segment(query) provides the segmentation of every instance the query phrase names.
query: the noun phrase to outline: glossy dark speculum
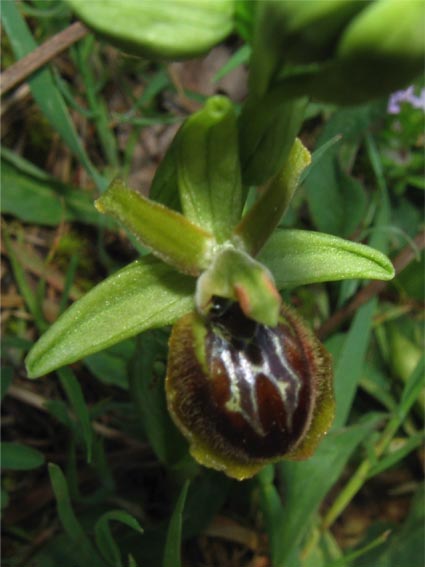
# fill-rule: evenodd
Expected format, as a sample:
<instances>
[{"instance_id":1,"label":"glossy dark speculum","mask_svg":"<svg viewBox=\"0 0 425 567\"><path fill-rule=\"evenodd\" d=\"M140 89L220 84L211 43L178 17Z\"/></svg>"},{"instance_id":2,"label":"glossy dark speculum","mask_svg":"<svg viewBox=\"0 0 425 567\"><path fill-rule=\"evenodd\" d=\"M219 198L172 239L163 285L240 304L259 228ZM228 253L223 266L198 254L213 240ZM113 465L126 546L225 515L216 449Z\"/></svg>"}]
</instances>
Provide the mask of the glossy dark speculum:
<instances>
[{"instance_id":1,"label":"glossy dark speculum","mask_svg":"<svg viewBox=\"0 0 425 567\"><path fill-rule=\"evenodd\" d=\"M175 325L171 339L167 383L167 395L170 411L176 423L192 444L192 453L201 463L221 469L238 478L252 475L251 471L291 453L297 459L296 450L301 447L300 459L312 452L310 446L302 447L304 438L313 422L318 409L317 401L323 398L333 410L329 359L321 345L290 308L283 306L278 326L273 328L256 323L243 314L238 304L221 298L213 298L211 309L206 321L195 313L185 317ZM307 445L316 445L324 431L313 435Z\"/></svg>"}]
</instances>

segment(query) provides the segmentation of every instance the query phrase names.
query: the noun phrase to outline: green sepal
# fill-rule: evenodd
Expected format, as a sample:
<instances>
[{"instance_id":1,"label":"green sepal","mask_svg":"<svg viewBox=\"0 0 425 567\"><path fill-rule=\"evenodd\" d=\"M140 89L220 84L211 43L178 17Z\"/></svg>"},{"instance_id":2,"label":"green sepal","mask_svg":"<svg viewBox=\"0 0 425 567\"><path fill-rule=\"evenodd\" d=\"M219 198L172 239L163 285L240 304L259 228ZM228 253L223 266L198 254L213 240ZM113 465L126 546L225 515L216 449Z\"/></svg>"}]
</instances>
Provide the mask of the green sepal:
<instances>
[{"instance_id":1,"label":"green sepal","mask_svg":"<svg viewBox=\"0 0 425 567\"><path fill-rule=\"evenodd\" d=\"M25 360L29 378L35 378L120 342L145 330L172 324L184 314L193 308L194 279L177 272L152 256L147 256L132 263L107 278L70 307L35 344Z\"/></svg>"},{"instance_id":2,"label":"green sepal","mask_svg":"<svg viewBox=\"0 0 425 567\"><path fill-rule=\"evenodd\" d=\"M129 188L121 180L115 180L107 190L95 203L97 209L102 213L109 214L118 220L135 235L146 246L157 256L180 271L195 276L208 266L211 252L215 242L211 234L191 222L181 214L146 198Z\"/></svg>"},{"instance_id":3,"label":"green sepal","mask_svg":"<svg viewBox=\"0 0 425 567\"><path fill-rule=\"evenodd\" d=\"M389 280L394 277L394 269L389 259L382 253L368 246L343 239L329 234L300 230L278 230L271 237L259 255L259 260L265 264L274 274L276 285L279 288L296 286L321 282L363 278L370 279Z\"/></svg>"},{"instance_id":4,"label":"green sepal","mask_svg":"<svg viewBox=\"0 0 425 567\"><path fill-rule=\"evenodd\" d=\"M185 216L193 222L213 233L219 243L228 238L240 217L242 206L242 192L238 146L236 115L231 100L222 96L214 96L207 101L203 109L193 115L186 121L178 135L177 149L178 153L178 179L181 203Z\"/></svg>"},{"instance_id":5,"label":"green sepal","mask_svg":"<svg viewBox=\"0 0 425 567\"><path fill-rule=\"evenodd\" d=\"M231 248L225 248L218 253L210 267L200 277L197 282L196 293L196 305L200 313L207 315L211 307L213 296L223 297L239 302L241 308L246 316L268 326L277 326L281 299L275 287L273 277L265 267L242 251Z\"/></svg>"},{"instance_id":6,"label":"green sepal","mask_svg":"<svg viewBox=\"0 0 425 567\"><path fill-rule=\"evenodd\" d=\"M273 90L260 99L249 98L244 105L239 120L239 138L243 183L248 186L253 185L261 185L275 175L284 165L301 126L307 102L307 98L298 98L287 101L282 95L282 90L277 91Z\"/></svg>"},{"instance_id":7,"label":"green sepal","mask_svg":"<svg viewBox=\"0 0 425 567\"><path fill-rule=\"evenodd\" d=\"M311 163L311 156L300 140L296 139L284 167L268 184L252 207L235 229L235 233L242 241L247 252L255 256L263 246L278 225L297 187L302 171Z\"/></svg>"},{"instance_id":8,"label":"green sepal","mask_svg":"<svg viewBox=\"0 0 425 567\"><path fill-rule=\"evenodd\" d=\"M141 0L104 0L100 2L83 0L65 0L82 21L112 44L132 54L155 59L176 59L192 57L202 54L224 39L232 31L233 23L234 3L226 0L161 0L156 2Z\"/></svg>"}]
</instances>

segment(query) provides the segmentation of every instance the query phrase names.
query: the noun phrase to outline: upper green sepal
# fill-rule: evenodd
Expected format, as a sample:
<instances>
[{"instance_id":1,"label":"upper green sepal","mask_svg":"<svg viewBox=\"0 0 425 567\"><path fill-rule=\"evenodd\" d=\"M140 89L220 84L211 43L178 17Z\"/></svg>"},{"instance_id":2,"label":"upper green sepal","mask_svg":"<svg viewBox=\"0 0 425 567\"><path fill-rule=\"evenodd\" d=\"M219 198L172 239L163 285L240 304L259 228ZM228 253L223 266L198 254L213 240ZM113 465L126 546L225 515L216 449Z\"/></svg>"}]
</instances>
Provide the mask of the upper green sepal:
<instances>
[{"instance_id":1,"label":"upper green sepal","mask_svg":"<svg viewBox=\"0 0 425 567\"><path fill-rule=\"evenodd\" d=\"M186 217L213 234L218 242L223 242L229 238L235 225L239 220L242 208L242 191L238 145L236 116L234 108L230 100L223 96L213 96L207 100L204 108L192 115L183 125L176 139L177 171L181 205Z\"/></svg>"},{"instance_id":2,"label":"upper green sepal","mask_svg":"<svg viewBox=\"0 0 425 567\"><path fill-rule=\"evenodd\" d=\"M262 324L273 327L277 325L278 321L281 298L275 287L273 278L268 269L244 252L231 247L224 247L216 255L210 267L198 278L195 299L198 310L201 314L208 315L215 297L227 298L238 302L243 312L248 318L253 319Z\"/></svg>"},{"instance_id":3,"label":"upper green sepal","mask_svg":"<svg viewBox=\"0 0 425 567\"><path fill-rule=\"evenodd\" d=\"M65 0L82 21L112 44L132 54L155 59L178 59L197 56L207 51L222 40L232 31L233 21L234 3L227 0L171 0L150 1L142 0L106 0L98 1L76 0Z\"/></svg>"},{"instance_id":4,"label":"upper green sepal","mask_svg":"<svg viewBox=\"0 0 425 567\"><path fill-rule=\"evenodd\" d=\"M146 198L129 188L121 180L115 180L107 190L95 203L97 209L116 218L138 237L143 244L152 250L154 254L180 271L195 276L208 266L215 241L211 234L191 222L181 214Z\"/></svg>"},{"instance_id":5,"label":"upper green sepal","mask_svg":"<svg viewBox=\"0 0 425 567\"><path fill-rule=\"evenodd\" d=\"M299 230L278 230L271 237L259 255L259 260L265 264L273 273L278 288L289 287L329 281L363 278L369 279L388 280L392 279L395 273L393 265L385 255L371 247L343 239L332 235L309 231Z\"/></svg>"},{"instance_id":6,"label":"upper green sepal","mask_svg":"<svg viewBox=\"0 0 425 567\"><path fill-rule=\"evenodd\" d=\"M193 278L180 274L152 256L147 256L130 264L107 278L71 306L49 329L35 344L25 360L29 378L35 378L101 350L148 329L172 324L184 314L193 309L193 296L195 285Z\"/></svg>"}]
</instances>

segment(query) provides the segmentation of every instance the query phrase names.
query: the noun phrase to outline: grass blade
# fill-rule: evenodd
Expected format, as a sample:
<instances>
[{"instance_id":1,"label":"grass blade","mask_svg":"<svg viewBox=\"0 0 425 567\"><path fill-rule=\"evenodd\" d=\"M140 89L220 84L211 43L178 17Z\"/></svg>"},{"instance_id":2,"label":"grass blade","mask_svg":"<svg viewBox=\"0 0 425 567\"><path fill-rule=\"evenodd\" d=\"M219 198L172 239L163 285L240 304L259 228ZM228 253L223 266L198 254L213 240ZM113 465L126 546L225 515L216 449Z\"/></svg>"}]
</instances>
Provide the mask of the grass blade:
<instances>
[{"instance_id":1,"label":"grass blade","mask_svg":"<svg viewBox=\"0 0 425 567\"><path fill-rule=\"evenodd\" d=\"M186 481L182 489L178 499L169 525L166 542L163 563L163 567L181 567L181 544L182 522L183 511L189 486L189 481Z\"/></svg>"},{"instance_id":2,"label":"grass blade","mask_svg":"<svg viewBox=\"0 0 425 567\"><path fill-rule=\"evenodd\" d=\"M93 178L99 190L104 190L107 185L106 180L98 173L89 159L80 141L62 96L56 85L50 70L43 69L32 76L29 82L33 96L46 118L63 139L70 149ZM14 52L17 58L23 57L37 47L29 28L19 11L16 2L3 2L2 7L2 21Z\"/></svg>"},{"instance_id":3,"label":"grass blade","mask_svg":"<svg viewBox=\"0 0 425 567\"><path fill-rule=\"evenodd\" d=\"M87 462L90 463L92 458L93 442L93 430L91 424L90 416L88 408L84 398L82 390L78 381L74 374L70 368L64 368L57 371L62 386L74 411L81 426L82 433L87 452Z\"/></svg>"}]
</instances>

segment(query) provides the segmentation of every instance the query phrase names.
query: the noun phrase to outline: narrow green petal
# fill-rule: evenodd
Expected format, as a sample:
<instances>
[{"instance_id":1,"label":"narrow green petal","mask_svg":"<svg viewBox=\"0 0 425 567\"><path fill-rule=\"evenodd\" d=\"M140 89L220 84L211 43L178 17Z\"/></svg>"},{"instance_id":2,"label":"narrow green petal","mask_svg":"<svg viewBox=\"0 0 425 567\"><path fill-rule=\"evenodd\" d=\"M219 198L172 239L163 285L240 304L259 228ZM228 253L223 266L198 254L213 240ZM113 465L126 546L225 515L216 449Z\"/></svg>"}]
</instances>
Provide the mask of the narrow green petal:
<instances>
[{"instance_id":1,"label":"narrow green petal","mask_svg":"<svg viewBox=\"0 0 425 567\"><path fill-rule=\"evenodd\" d=\"M241 238L247 251L252 255L256 255L270 236L278 224L290 201L297 187L302 172L311 162L310 152L305 148L300 140L296 138L284 167L269 183L259 198L235 229L235 234Z\"/></svg>"},{"instance_id":2,"label":"narrow green petal","mask_svg":"<svg viewBox=\"0 0 425 567\"><path fill-rule=\"evenodd\" d=\"M212 235L189 221L182 215L144 197L138 193L130 189L121 180L115 180L108 189L95 203L98 210L114 217L139 238L144 245L151 249L154 254L180 271L192 275L197 275L207 267L214 242Z\"/></svg>"},{"instance_id":3,"label":"narrow green petal","mask_svg":"<svg viewBox=\"0 0 425 567\"><path fill-rule=\"evenodd\" d=\"M275 232L259 255L259 260L267 266L273 274L278 288L309 284L327 281L362 278L384 280L391 280L394 276L394 269L389 259L378 251L370 247L327 234L300 230L280 230Z\"/></svg>"},{"instance_id":4,"label":"narrow green petal","mask_svg":"<svg viewBox=\"0 0 425 567\"><path fill-rule=\"evenodd\" d=\"M134 262L107 278L69 308L38 341L31 350L26 360L27 369L29 377L35 378L101 350L150 328L172 324L180 317L193 308L193 297L195 282L193 278L179 274L153 256L149 256Z\"/></svg>"}]
</instances>

